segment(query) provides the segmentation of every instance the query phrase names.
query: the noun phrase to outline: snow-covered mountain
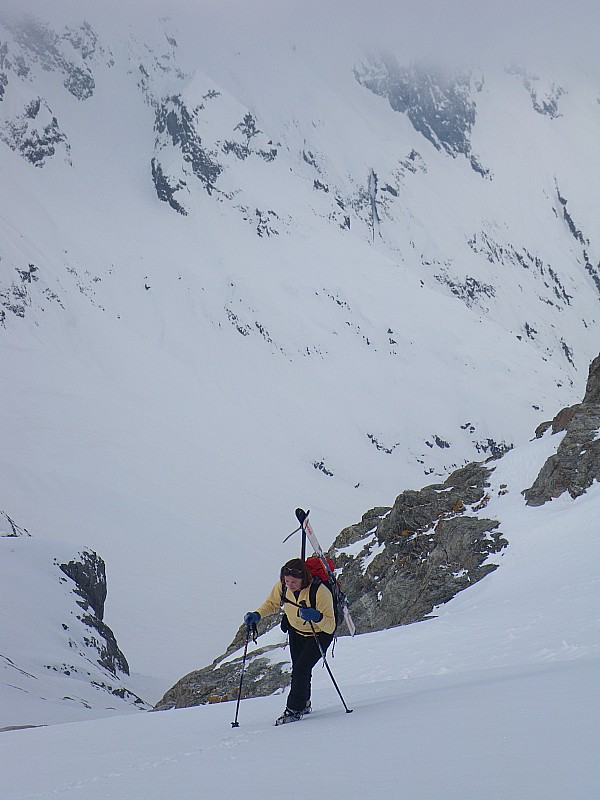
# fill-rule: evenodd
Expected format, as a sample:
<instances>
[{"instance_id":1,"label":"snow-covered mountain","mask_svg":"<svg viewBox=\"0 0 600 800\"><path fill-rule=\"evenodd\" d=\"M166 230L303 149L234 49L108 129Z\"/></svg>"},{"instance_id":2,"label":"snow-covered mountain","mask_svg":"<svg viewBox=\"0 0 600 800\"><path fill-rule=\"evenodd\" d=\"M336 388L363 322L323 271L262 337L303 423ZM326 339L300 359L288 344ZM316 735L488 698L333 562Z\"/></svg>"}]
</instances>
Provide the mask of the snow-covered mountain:
<instances>
[{"instance_id":1,"label":"snow-covered mountain","mask_svg":"<svg viewBox=\"0 0 600 800\"><path fill-rule=\"evenodd\" d=\"M29 537L4 515L0 513L0 615L3 643L0 658L2 677L0 691L2 706L0 727L5 730L15 727L50 724L60 721L71 721L149 708L147 704L127 687L128 664L104 618L104 604L107 590L104 562L92 551L73 552L71 547Z\"/></svg>"},{"instance_id":2,"label":"snow-covered mountain","mask_svg":"<svg viewBox=\"0 0 600 800\"><path fill-rule=\"evenodd\" d=\"M581 398L589 363L598 352L600 283L599 182L600 73L593 65L479 62L435 66L401 44L368 51L280 15L227 21L212 7L204 16L146 13L134 21L51 9L34 19L5 14L0 27L0 288L3 445L0 457L3 511L37 538L95 550L108 564L107 616L133 672L154 676L167 686L224 650L245 611L291 551L281 544L298 505L311 508L324 544L375 505L390 505L400 490L422 486L469 462L525 442L539 423Z\"/></svg>"},{"instance_id":3,"label":"snow-covered mountain","mask_svg":"<svg viewBox=\"0 0 600 800\"><path fill-rule=\"evenodd\" d=\"M547 432L541 438L517 447L497 462L490 488L489 514L500 520L502 529L512 534L498 570L442 607L426 622L339 640L330 666L353 713L346 715L325 669L315 669L313 679L314 713L297 724L276 728L272 725L284 702L282 694L241 701L238 728L231 729L236 704L224 703L149 714L140 714L0 734L3 769L3 796L8 800L85 795L93 800L115 797L152 800L201 792L233 800L242 794L269 799L278 797L290 776L289 757L302 751L308 786L327 779L332 798L410 796L421 800L523 797L529 800L596 800L600 786L598 762L600 696L598 690L599 643L598 512L600 493L597 483L574 501L567 493L540 507L526 507L520 488L531 484L564 435Z\"/></svg>"}]
</instances>

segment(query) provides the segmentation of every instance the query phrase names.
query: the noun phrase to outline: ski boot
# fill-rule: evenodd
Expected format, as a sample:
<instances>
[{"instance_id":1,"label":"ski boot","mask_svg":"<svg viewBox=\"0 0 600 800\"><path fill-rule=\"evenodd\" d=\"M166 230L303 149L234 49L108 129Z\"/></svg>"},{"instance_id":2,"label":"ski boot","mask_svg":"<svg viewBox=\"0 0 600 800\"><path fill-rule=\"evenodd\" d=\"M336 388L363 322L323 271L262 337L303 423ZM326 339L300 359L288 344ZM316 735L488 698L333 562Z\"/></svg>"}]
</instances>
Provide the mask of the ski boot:
<instances>
[{"instance_id":1,"label":"ski boot","mask_svg":"<svg viewBox=\"0 0 600 800\"><path fill-rule=\"evenodd\" d=\"M286 708L284 712L281 716L276 719L275 724L277 726L301 720L303 716L303 712L297 712Z\"/></svg>"}]
</instances>

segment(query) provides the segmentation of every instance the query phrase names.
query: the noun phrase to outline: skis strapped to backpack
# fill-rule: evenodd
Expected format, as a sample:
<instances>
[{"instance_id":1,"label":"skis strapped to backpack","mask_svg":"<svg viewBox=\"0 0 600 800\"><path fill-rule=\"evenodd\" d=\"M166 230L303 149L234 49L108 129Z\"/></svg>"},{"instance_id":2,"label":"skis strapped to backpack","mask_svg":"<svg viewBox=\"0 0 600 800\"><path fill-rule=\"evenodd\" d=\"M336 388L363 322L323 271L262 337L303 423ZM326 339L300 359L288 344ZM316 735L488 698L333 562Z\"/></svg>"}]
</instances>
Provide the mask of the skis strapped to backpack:
<instances>
[{"instance_id":1,"label":"skis strapped to backpack","mask_svg":"<svg viewBox=\"0 0 600 800\"><path fill-rule=\"evenodd\" d=\"M310 512L306 512L302 509L298 508L295 513L303 532L308 539L317 557L305 560L309 571L323 582L332 593L334 609L337 625L343 619L346 623L350 636L355 636L356 629L348 608L347 599L333 573L334 566L332 560L328 559L318 541L308 520L308 516ZM311 604L315 605L312 597Z\"/></svg>"}]
</instances>

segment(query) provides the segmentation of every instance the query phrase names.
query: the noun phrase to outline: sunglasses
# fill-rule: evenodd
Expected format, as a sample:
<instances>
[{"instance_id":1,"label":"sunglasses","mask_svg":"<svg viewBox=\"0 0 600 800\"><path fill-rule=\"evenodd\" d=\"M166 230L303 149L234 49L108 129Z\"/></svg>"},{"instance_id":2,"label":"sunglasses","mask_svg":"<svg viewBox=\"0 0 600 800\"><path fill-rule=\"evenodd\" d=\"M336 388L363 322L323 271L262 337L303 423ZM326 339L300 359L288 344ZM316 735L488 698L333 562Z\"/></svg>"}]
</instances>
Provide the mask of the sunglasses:
<instances>
[{"instance_id":1,"label":"sunglasses","mask_svg":"<svg viewBox=\"0 0 600 800\"><path fill-rule=\"evenodd\" d=\"M283 567L283 576L289 576L300 579L304 577L304 573L300 569L285 567Z\"/></svg>"}]
</instances>

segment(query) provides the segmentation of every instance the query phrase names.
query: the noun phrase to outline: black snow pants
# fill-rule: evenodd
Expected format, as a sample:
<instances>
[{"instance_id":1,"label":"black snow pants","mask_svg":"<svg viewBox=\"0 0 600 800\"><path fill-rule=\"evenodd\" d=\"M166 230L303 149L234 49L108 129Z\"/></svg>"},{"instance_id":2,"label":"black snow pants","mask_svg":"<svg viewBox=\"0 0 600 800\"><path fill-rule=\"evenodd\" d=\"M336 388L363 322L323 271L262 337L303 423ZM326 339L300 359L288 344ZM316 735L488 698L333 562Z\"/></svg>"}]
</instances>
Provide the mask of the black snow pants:
<instances>
[{"instance_id":1,"label":"black snow pants","mask_svg":"<svg viewBox=\"0 0 600 800\"><path fill-rule=\"evenodd\" d=\"M319 647L313 635L305 636L298 633L290 626L288 631L292 666L292 676L290 690L287 701L287 708L293 711L303 711L310 699L311 693L311 682L312 670L321 657ZM321 632L317 635L324 653L333 639L333 635Z\"/></svg>"}]
</instances>

